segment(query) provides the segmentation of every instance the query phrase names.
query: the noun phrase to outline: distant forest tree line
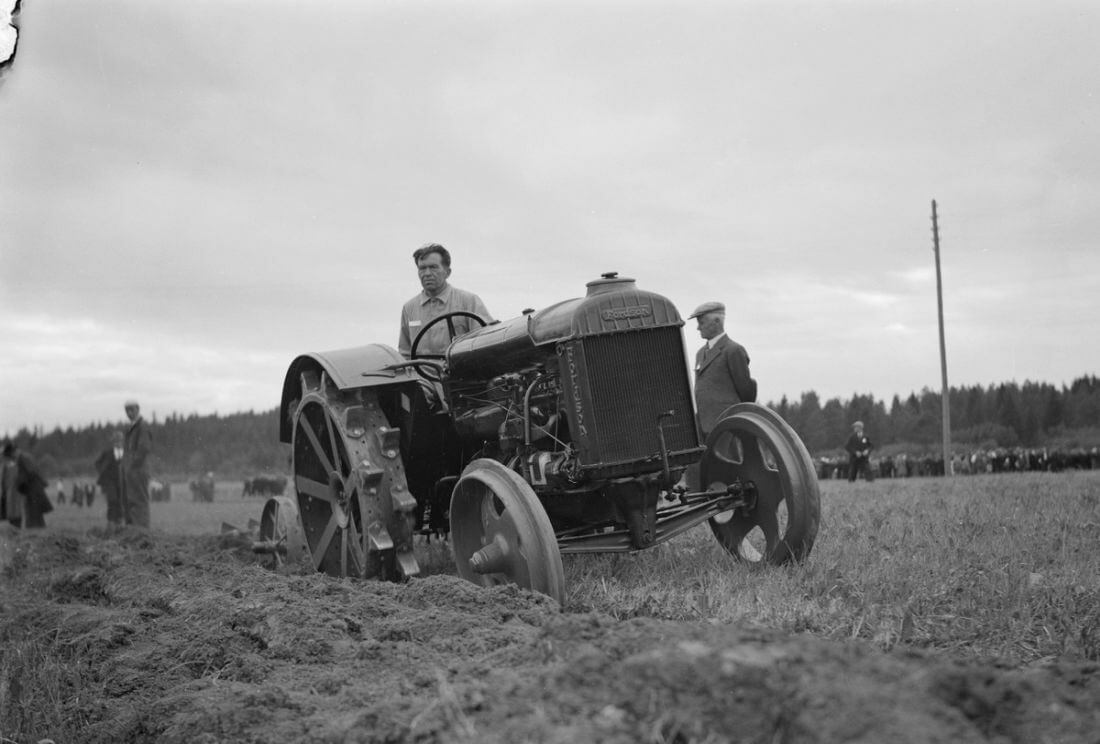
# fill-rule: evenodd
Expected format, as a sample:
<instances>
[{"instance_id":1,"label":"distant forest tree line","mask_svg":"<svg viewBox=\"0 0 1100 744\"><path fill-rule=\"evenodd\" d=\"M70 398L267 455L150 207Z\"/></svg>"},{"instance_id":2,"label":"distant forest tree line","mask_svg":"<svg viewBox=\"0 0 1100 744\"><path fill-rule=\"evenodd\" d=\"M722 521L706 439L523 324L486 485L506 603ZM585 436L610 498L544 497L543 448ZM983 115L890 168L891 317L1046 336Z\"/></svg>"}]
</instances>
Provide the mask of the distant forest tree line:
<instances>
[{"instance_id":1,"label":"distant forest tree line","mask_svg":"<svg viewBox=\"0 0 1100 744\"><path fill-rule=\"evenodd\" d=\"M164 480L187 480L211 471L219 478L238 479L264 473L288 473L289 447L278 440L278 408L261 413L249 412L227 415L187 415L173 414L161 421L155 414L147 417L153 439L153 453L150 459L150 471L153 478ZM79 429L55 429L50 433L20 431L15 439L26 450L33 453L47 478L92 478L95 474L94 463L99 454L109 447L112 431L128 429L128 421L112 424L97 424Z\"/></svg>"},{"instance_id":2,"label":"distant forest tree line","mask_svg":"<svg viewBox=\"0 0 1100 744\"><path fill-rule=\"evenodd\" d=\"M956 450L1051 447L1063 448L1090 447L1100 444L1100 378L1085 375L1060 389L1048 383L1004 383L997 385L950 388L949 397L952 447ZM803 393L800 401L792 402L785 397L776 404L770 404L796 431L813 455L830 454L841 450L855 420L863 421L868 435L881 453L938 451L942 443L942 394L926 388L903 399L896 394L888 406L869 395L855 395L849 400L832 399L822 404L814 392Z\"/></svg>"},{"instance_id":3,"label":"distant forest tree line","mask_svg":"<svg viewBox=\"0 0 1100 744\"><path fill-rule=\"evenodd\" d=\"M950 388L950 409L953 447L962 450L1026 447L1091 447L1100 444L1100 378L1086 375L1061 388L1045 383L1003 383L998 385ZM219 478L240 479L261 473L289 473L289 447L278 440L278 408L267 411L205 416L172 414L165 420L149 417L155 447L151 468L154 477L173 480L186 479L211 471ZM782 400L766 404L790 423L814 456L840 452L854 420L861 420L880 453L937 451L942 437L942 395L927 388L904 399L895 395L889 405L869 395L855 395L849 400L833 398L822 404L816 392L803 393L799 401ZM37 458L44 474L51 478L92 478L96 456L109 446L111 432L127 425L120 423L54 430L50 432L20 430L14 439Z\"/></svg>"}]
</instances>

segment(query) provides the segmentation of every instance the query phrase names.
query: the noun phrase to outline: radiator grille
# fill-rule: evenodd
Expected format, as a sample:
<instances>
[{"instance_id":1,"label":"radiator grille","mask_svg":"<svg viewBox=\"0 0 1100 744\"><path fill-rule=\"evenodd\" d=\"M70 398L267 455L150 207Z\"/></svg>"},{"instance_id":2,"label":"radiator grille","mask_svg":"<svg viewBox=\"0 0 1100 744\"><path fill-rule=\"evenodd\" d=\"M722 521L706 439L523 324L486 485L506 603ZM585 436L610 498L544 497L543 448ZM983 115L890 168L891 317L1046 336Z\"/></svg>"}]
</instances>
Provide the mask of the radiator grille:
<instances>
[{"instance_id":1,"label":"radiator grille","mask_svg":"<svg viewBox=\"0 0 1100 744\"><path fill-rule=\"evenodd\" d=\"M659 414L673 409L674 415L664 420L665 442L669 452L694 448L698 445L680 327L672 326L625 333L615 333L588 337L583 340L588 376L598 435L598 458L605 463L646 458L659 452L657 425Z\"/></svg>"}]
</instances>

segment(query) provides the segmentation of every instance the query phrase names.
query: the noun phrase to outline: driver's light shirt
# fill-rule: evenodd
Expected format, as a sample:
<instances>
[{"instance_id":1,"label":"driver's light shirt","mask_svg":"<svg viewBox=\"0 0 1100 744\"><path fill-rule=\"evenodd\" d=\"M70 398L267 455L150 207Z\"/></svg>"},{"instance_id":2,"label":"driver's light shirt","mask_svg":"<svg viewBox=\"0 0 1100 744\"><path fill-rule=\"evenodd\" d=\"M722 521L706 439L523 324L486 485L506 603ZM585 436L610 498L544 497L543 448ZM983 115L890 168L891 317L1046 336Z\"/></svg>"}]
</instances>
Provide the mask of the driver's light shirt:
<instances>
[{"instance_id":1,"label":"driver's light shirt","mask_svg":"<svg viewBox=\"0 0 1100 744\"><path fill-rule=\"evenodd\" d=\"M409 357L413 340L432 320L446 313L460 311L475 313L488 323L493 322L482 300L476 294L448 285L435 298L422 291L407 302L402 309L398 350L405 357ZM418 354L443 354L452 340L447 321L442 321L430 329L421 341L417 349ZM469 317L457 317L452 319L456 337L476 329L481 326Z\"/></svg>"}]
</instances>

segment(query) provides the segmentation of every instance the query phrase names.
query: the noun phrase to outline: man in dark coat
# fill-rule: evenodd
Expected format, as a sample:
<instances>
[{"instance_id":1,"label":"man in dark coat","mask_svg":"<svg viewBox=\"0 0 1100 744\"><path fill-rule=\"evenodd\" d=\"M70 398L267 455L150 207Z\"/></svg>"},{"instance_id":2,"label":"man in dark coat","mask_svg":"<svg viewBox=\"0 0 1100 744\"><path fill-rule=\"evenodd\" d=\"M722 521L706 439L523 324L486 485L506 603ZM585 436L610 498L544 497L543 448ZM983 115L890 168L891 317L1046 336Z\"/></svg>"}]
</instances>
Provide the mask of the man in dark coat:
<instances>
[{"instance_id":1,"label":"man in dark coat","mask_svg":"<svg viewBox=\"0 0 1100 744\"><path fill-rule=\"evenodd\" d=\"M848 478L849 482L853 482L862 474L869 482L875 480L870 465L870 453L873 448L872 442L864 433L864 429L862 421L855 421L853 425L853 431L846 441L845 448L849 455L849 467Z\"/></svg>"},{"instance_id":2,"label":"man in dark coat","mask_svg":"<svg viewBox=\"0 0 1100 744\"><path fill-rule=\"evenodd\" d=\"M707 342L696 354L695 373L696 424L702 441L710 434L724 411L732 405L743 402L756 402L757 385L749 372L749 358L744 348L726 335L724 330L725 306L719 302L707 302L700 305L688 318L696 319L700 335ZM695 464L688 468L678 486L694 491L701 487L699 465Z\"/></svg>"},{"instance_id":3,"label":"man in dark coat","mask_svg":"<svg viewBox=\"0 0 1100 744\"><path fill-rule=\"evenodd\" d=\"M697 407L697 422L700 434L704 440L714 428L723 412L732 405L743 402L756 402L757 386L749 371L749 357L745 349L726 335L724 328L725 306L719 302L708 302L700 305L688 318L697 320L699 334L708 342L697 352L695 367L695 395Z\"/></svg>"},{"instance_id":4,"label":"man in dark coat","mask_svg":"<svg viewBox=\"0 0 1100 744\"><path fill-rule=\"evenodd\" d=\"M53 510L46 491L47 483L31 455L20 450L16 444L6 440L3 445L2 464L0 471L0 519L5 519L16 527L33 528L45 527L44 514Z\"/></svg>"},{"instance_id":5,"label":"man in dark coat","mask_svg":"<svg viewBox=\"0 0 1100 744\"><path fill-rule=\"evenodd\" d=\"M122 470L124 478L124 523L146 528L150 527L149 508L149 474L147 468L147 459L152 449L152 436L147 424L140 414L139 404L132 400L126 402L124 407L127 416L131 423L125 437Z\"/></svg>"},{"instance_id":6,"label":"man in dark coat","mask_svg":"<svg viewBox=\"0 0 1100 744\"><path fill-rule=\"evenodd\" d=\"M97 482L105 497L107 504L107 520L110 525L120 525L125 523L125 512L123 499L124 481L122 467L125 437L121 429L113 432L110 446L101 453L95 463L98 475Z\"/></svg>"}]
</instances>

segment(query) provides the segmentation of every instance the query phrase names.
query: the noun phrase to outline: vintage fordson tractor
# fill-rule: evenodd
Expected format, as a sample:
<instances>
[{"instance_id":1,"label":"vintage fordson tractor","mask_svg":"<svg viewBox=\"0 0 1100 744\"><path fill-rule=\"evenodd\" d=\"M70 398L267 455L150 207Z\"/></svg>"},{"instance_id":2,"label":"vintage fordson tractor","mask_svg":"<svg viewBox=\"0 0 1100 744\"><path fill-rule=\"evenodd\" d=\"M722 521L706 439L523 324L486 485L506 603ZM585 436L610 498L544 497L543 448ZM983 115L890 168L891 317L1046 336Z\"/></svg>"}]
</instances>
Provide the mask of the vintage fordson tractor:
<instances>
[{"instance_id":1,"label":"vintage fordson tractor","mask_svg":"<svg viewBox=\"0 0 1100 744\"><path fill-rule=\"evenodd\" d=\"M697 433L680 316L670 301L612 273L587 284L587 294L505 322L487 324L455 338L453 314L440 316L419 331L407 360L391 347L376 345L298 356L289 367L282 390L280 439L292 446L291 494L272 498L264 506L256 551L272 555L276 564L304 562L331 575L401 579L419 574L413 535L449 533L459 575L481 585L511 582L564 600L563 553L635 551L657 545L706 521L723 547L742 560L799 561L811 551L819 523L820 499L815 469L801 440L777 414L762 405L745 403L730 407L703 445ZM425 331L437 323L448 323L453 339L443 355L426 355L418 350ZM692 466L698 467L697 487L684 488L680 478Z\"/></svg>"}]
</instances>

